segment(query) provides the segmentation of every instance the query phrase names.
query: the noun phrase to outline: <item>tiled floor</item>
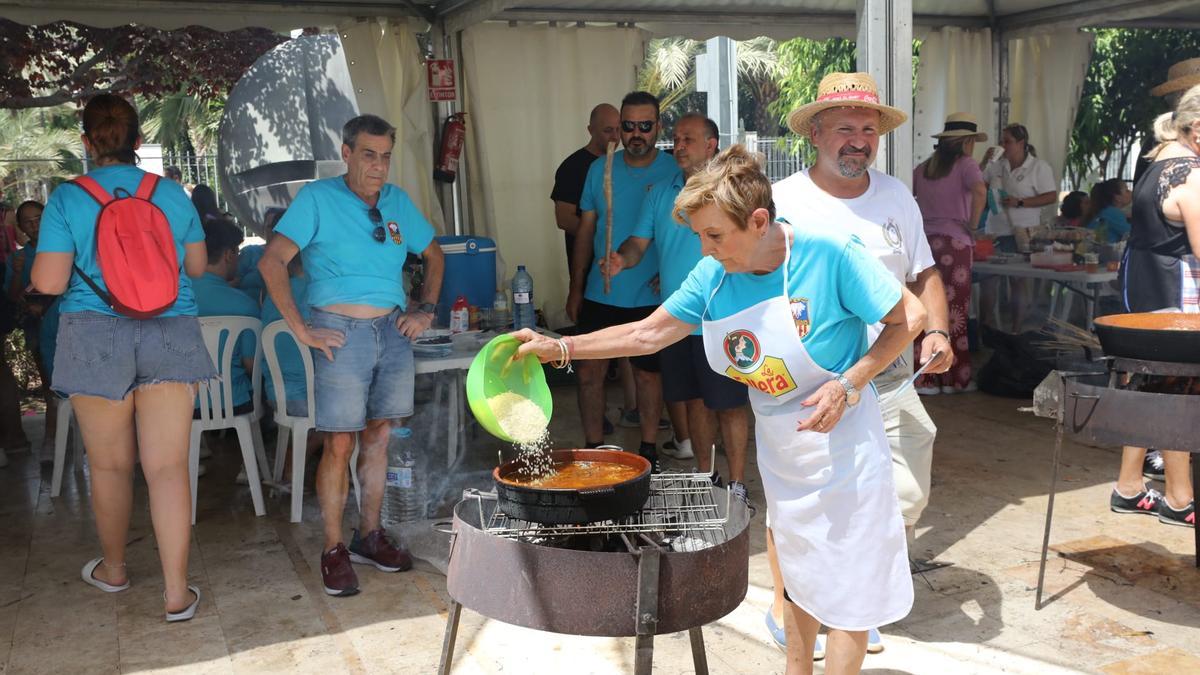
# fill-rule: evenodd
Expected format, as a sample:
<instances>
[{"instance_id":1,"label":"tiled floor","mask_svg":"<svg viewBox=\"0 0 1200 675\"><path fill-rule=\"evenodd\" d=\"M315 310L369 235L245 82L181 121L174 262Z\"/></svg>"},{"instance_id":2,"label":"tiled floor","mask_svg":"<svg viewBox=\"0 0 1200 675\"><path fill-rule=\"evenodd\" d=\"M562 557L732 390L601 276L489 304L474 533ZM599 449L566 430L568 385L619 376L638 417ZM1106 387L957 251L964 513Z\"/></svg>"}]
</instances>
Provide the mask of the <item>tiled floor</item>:
<instances>
[{"instance_id":1,"label":"tiled floor","mask_svg":"<svg viewBox=\"0 0 1200 675\"><path fill-rule=\"evenodd\" d=\"M232 444L213 438L215 456L200 483L200 515L192 537L191 578L205 596L195 620L169 626L162 621L161 584L143 483L139 479L128 561L133 587L125 593L104 595L78 581L79 567L98 552L87 499L85 474L68 472L61 499L49 499L49 469L26 452L0 471L0 673L222 672L433 673L438 665L448 600L444 576L424 561L409 573L389 575L359 568L363 594L339 600L322 594L317 566L321 537L314 497L306 497L304 524L289 524L285 498L269 498L267 517L254 517L247 489L233 484L240 458ZM1032 608L1053 438L1051 423L1017 411L1021 401L972 394L925 399L941 430L936 449L932 500L918 531L916 554L955 563L916 579L917 602L909 618L883 629L888 649L865 662L869 673L1200 673L1200 575L1194 567L1190 530L1165 526L1149 518L1111 514L1106 501L1117 463L1117 452L1067 444L1052 542L1058 552L1046 574L1051 603L1040 612ZM502 625L465 609L458 637L455 673L632 673L633 640L560 636ZM783 657L767 640L761 614L771 601L761 513L752 522L750 588L741 607L704 631L713 673L782 673ZM693 672L685 634L657 638L656 673ZM571 390L559 390L553 431L563 447L575 440L578 420ZM494 459L495 444L476 438L464 468L477 479ZM28 432L38 446L41 418L27 418ZM621 429L616 440L632 445L636 434ZM750 481L752 495L762 495L756 474Z\"/></svg>"}]
</instances>

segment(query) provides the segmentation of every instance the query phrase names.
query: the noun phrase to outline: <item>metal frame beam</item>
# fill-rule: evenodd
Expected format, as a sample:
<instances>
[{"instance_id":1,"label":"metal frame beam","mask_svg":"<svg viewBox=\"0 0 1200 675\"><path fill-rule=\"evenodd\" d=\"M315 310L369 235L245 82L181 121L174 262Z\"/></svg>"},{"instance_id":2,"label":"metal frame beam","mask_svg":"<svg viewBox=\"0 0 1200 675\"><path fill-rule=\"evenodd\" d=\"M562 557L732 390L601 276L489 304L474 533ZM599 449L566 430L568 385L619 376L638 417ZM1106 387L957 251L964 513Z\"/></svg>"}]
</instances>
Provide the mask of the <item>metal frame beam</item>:
<instances>
[{"instance_id":1,"label":"metal frame beam","mask_svg":"<svg viewBox=\"0 0 1200 675\"><path fill-rule=\"evenodd\" d=\"M911 121L913 114L912 27L912 0L858 0L857 70L871 74L879 87L881 102L904 111L910 120L896 132L881 138L875 163L877 167L909 185L913 166L913 142Z\"/></svg>"},{"instance_id":2,"label":"metal frame beam","mask_svg":"<svg viewBox=\"0 0 1200 675\"><path fill-rule=\"evenodd\" d=\"M1196 5L1194 0L1079 0L1050 7L1005 15L997 18L997 27L1004 32L1047 30L1056 27L1080 27L1107 24L1116 21L1151 19L1174 10Z\"/></svg>"},{"instance_id":3,"label":"metal frame beam","mask_svg":"<svg viewBox=\"0 0 1200 675\"><path fill-rule=\"evenodd\" d=\"M540 22L555 21L565 23L591 22L598 23L672 23L696 25L727 25L735 23L746 26L760 25L774 27L794 25L803 27L817 25L854 25L855 15L849 12L792 11L754 12L744 10L666 11L591 10L553 7L541 8L528 8L516 6L494 15L493 20ZM955 26L967 28L981 28L989 26L986 17L915 15L914 24L925 26Z\"/></svg>"},{"instance_id":4,"label":"metal frame beam","mask_svg":"<svg viewBox=\"0 0 1200 675\"><path fill-rule=\"evenodd\" d=\"M496 18L498 14L517 4L516 0L447 0L435 6L434 12L437 19L443 22L445 34L452 35L472 25Z\"/></svg>"}]
</instances>

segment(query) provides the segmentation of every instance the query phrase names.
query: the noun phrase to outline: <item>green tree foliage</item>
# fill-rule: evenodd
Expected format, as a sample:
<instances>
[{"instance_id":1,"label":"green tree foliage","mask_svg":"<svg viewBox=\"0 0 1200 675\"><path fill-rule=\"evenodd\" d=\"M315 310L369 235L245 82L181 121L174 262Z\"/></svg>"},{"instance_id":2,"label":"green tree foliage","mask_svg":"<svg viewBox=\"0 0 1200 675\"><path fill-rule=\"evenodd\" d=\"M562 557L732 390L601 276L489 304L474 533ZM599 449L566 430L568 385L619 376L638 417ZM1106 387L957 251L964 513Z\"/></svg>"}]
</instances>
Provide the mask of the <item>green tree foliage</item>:
<instances>
[{"instance_id":1,"label":"green tree foliage","mask_svg":"<svg viewBox=\"0 0 1200 675\"><path fill-rule=\"evenodd\" d=\"M659 97L665 125L669 127L680 115L691 110L703 109L703 95L696 92L695 56L705 51L705 43L678 37L651 40L646 58L639 72L638 87ZM760 120L770 120L769 114L765 112L768 101L763 98L773 96L778 65L776 42L764 37L737 42L738 94L750 94L739 98L739 113L750 129L764 130L754 124ZM772 122L768 133L776 131Z\"/></svg>"},{"instance_id":2,"label":"green tree foliage","mask_svg":"<svg viewBox=\"0 0 1200 675\"><path fill-rule=\"evenodd\" d=\"M854 41L841 38L834 38L826 40L815 40L804 38L795 38L778 45L779 60L778 95L768 109L785 129L786 117L795 108L816 99L819 81L830 72L852 72L855 68L856 51ZM812 161L811 152L803 139L792 139L794 151L804 152L806 164Z\"/></svg>"},{"instance_id":3,"label":"green tree foliage","mask_svg":"<svg viewBox=\"0 0 1200 675\"><path fill-rule=\"evenodd\" d=\"M82 151L75 111L68 106L53 108L0 111L0 199L13 203L29 199L44 199L52 187L63 177L81 172L82 166L78 156Z\"/></svg>"},{"instance_id":4,"label":"green tree foliage","mask_svg":"<svg viewBox=\"0 0 1200 675\"><path fill-rule=\"evenodd\" d=\"M1126 166L1135 162L1143 139L1151 134L1154 117L1170 108L1164 98L1151 96L1149 90L1166 79L1167 70L1175 62L1200 55L1200 32L1183 30L1097 29L1095 47L1085 80L1068 151L1066 171L1070 183L1085 190L1092 180L1123 175ZM1104 174L1111 160L1116 162L1116 171L1110 176Z\"/></svg>"}]
</instances>

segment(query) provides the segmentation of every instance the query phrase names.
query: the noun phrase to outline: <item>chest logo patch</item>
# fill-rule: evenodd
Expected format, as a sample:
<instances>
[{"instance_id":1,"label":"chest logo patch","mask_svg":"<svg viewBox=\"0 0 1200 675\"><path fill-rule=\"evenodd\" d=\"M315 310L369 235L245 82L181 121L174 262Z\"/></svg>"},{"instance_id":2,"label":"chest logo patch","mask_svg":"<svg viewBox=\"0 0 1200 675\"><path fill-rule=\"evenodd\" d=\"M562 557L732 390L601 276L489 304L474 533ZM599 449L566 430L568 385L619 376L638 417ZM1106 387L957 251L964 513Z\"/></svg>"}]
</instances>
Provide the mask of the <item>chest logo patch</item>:
<instances>
[{"instance_id":1,"label":"chest logo patch","mask_svg":"<svg viewBox=\"0 0 1200 675\"><path fill-rule=\"evenodd\" d=\"M797 331L798 335L802 340L808 333L811 326L809 311L809 299L801 297L799 298L791 298L789 302L792 315Z\"/></svg>"},{"instance_id":2,"label":"chest logo patch","mask_svg":"<svg viewBox=\"0 0 1200 675\"><path fill-rule=\"evenodd\" d=\"M398 245L403 241L398 224L394 221L389 221L387 224L387 228L394 243Z\"/></svg>"},{"instance_id":3,"label":"chest logo patch","mask_svg":"<svg viewBox=\"0 0 1200 675\"><path fill-rule=\"evenodd\" d=\"M888 245L897 250L901 249L903 243L903 239L900 228L893 219L889 217L883 228L883 236Z\"/></svg>"},{"instance_id":4,"label":"chest logo patch","mask_svg":"<svg viewBox=\"0 0 1200 675\"><path fill-rule=\"evenodd\" d=\"M727 367L724 374L735 381L741 382L763 393L776 397L781 396L796 389L796 383L781 358L763 355L758 338L751 331L738 329L727 334L724 341L724 351L732 365Z\"/></svg>"}]
</instances>

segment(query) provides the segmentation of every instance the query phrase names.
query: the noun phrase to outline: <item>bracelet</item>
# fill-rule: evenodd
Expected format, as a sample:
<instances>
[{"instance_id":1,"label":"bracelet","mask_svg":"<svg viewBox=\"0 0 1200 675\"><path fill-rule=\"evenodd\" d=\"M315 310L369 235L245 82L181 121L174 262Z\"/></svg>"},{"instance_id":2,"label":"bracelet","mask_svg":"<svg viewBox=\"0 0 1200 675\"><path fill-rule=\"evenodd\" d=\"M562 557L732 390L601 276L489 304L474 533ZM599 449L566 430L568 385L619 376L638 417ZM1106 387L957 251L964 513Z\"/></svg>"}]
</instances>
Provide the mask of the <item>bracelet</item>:
<instances>
[{"instance_id":1,"label":"bracelet","mask_svg":"<svg viewBox=\"0 0 1200 675\"><path fill-rule=\"evenodd\" d=\"M555 369L570 368L570 351L566 340L562 338L557 338L556 343L560 351L560 356L558 360L550 363Z\"/></svg>"},{"instance_id":2,"label":"bracelet","mask_svg":"<svg viewBox=\"0 0 1200 675\"><path fill-rule=\"evenodd\" d=\"M950 336L947 331L940 329L934 329L925 331L926 335L933 334L939 334L943 336L948 340L950 340Z\"/></svg>"}]
</instances>

